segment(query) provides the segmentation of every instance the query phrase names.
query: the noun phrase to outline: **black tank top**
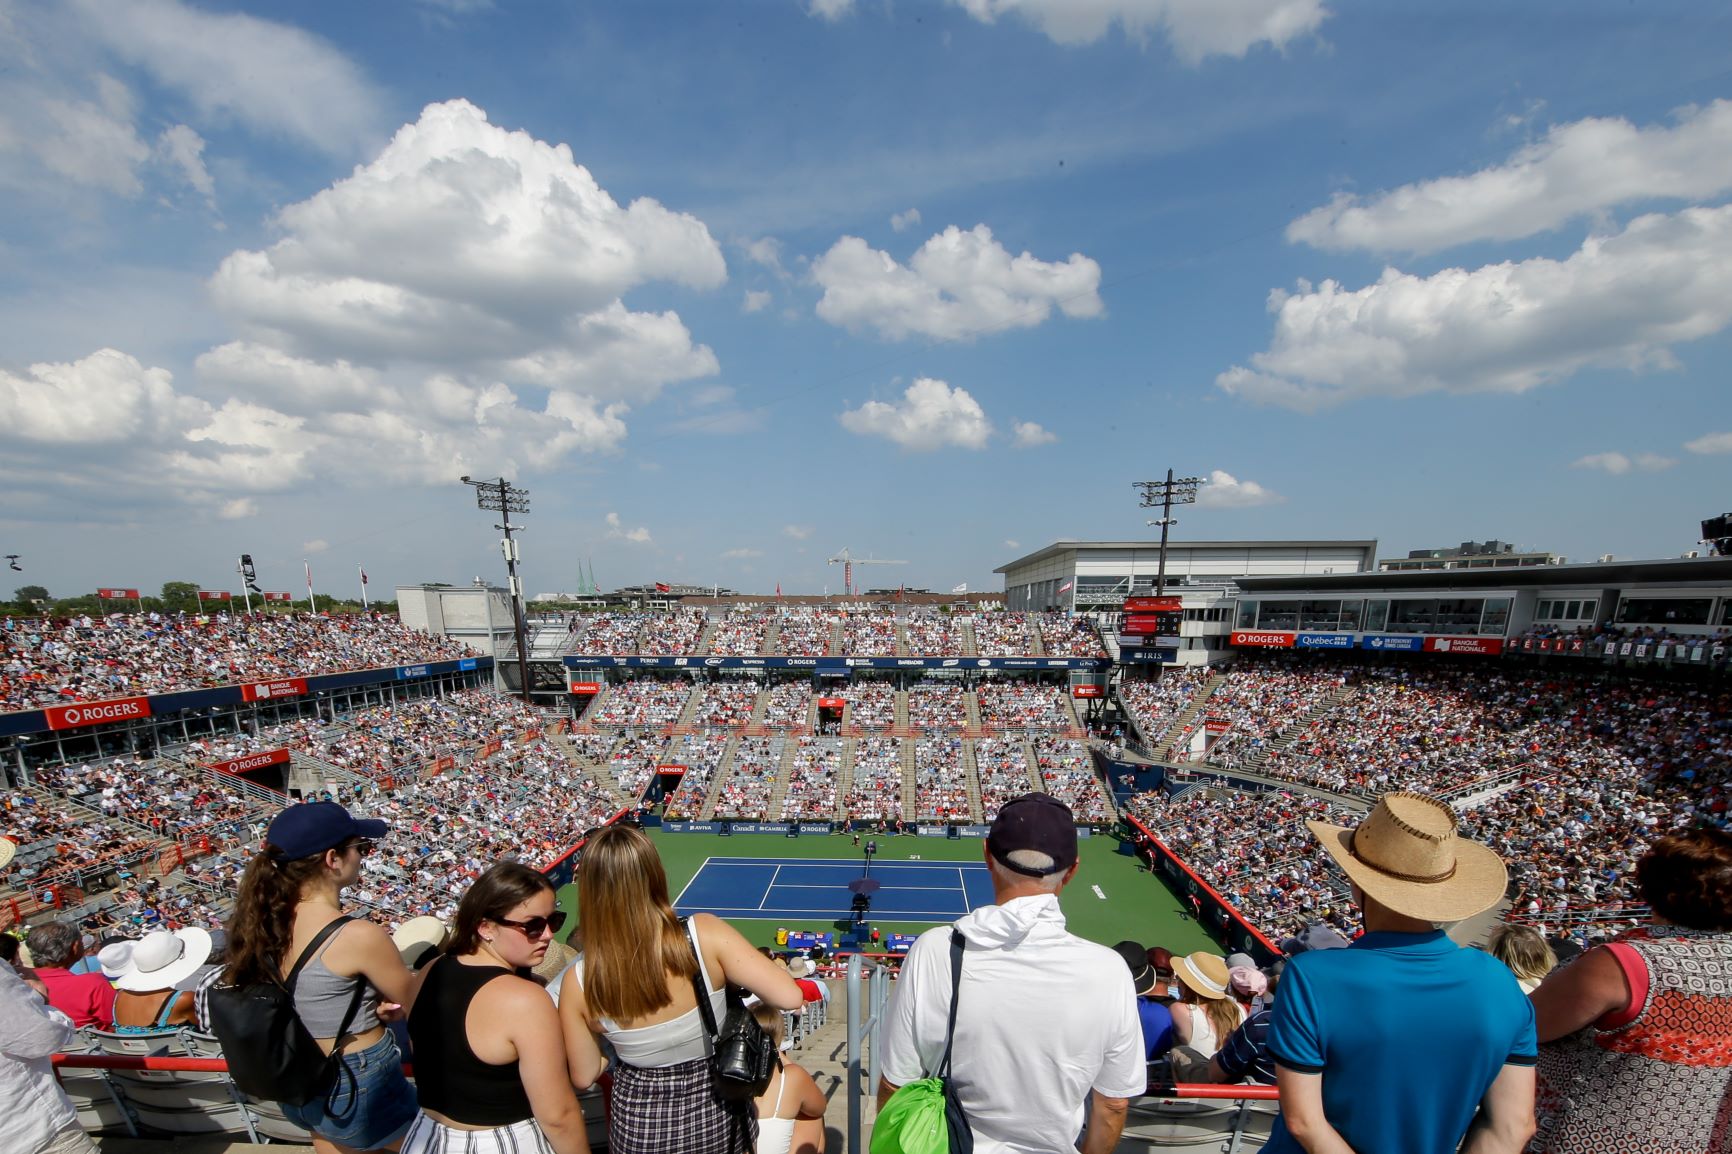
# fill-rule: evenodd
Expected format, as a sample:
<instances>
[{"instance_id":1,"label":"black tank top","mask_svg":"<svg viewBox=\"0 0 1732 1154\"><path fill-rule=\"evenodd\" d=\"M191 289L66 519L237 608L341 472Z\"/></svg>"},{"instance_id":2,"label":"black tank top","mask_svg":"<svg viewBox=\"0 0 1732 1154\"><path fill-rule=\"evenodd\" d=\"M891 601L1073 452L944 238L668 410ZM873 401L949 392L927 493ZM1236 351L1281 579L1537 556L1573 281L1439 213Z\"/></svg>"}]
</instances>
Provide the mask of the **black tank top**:
<instances>
[{"instance_id":1,"label":"black tank top","mask_svg":"<svg viewBox=\"0 0 1732 1154\"><path fill-rule=\"evenodd\" d=\"M520 1077L518 1061L498 1066L482 1062L470 1047L465 1027L467 1009L477 992L490 981L513 972L499 966L469 966L448 955L437 960L428 971L409 1018L408 1028L413 1048L413 1061L419 1103L455 1122L471 1126L506 1126L532 1117L532 1110Z\"/></svg>"}]
</instances>

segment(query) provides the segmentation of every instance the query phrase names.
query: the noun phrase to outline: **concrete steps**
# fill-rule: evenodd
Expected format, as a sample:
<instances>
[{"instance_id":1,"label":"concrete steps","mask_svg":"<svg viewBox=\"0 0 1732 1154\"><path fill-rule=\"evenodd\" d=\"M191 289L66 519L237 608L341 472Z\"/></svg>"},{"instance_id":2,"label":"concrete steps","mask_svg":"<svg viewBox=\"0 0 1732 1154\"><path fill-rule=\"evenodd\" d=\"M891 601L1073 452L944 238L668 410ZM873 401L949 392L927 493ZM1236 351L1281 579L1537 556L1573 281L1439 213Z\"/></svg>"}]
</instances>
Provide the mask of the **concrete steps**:
<instances>
[{"instance_id":1,"label":"concrete steps","mask_svg":"<svg viewBox=\"0 0 1732 1154\"><path fill-rule=\"evenodd\" d=\"M1031 789L1040 792L1048 792L1038 766L1038 759L1032 741L1025 735L1019 740L1025 759Z\"/></svg>"},{"instance_id":2,"label":"concrete steps","mask_svg":"<svg viewBox=\"0 0 1732 1154\"><path fill-rule=\"evenodd\" d=\"M790 736L785 742L775 780L772 785L765 813L761 819L767 820L781 812L781 808L785 800L791 775L791 770L798 744L798 737Z\"/></svg>"},{"instance_id":3,"label":"concrete steps","mask_svg":"<svg viewBox=\"0 0 1732 1154\"><path fill-rule=\"evenodd\" d=\"M857 739L844 737L836 778L836 811L833 815L836 821L846 820L847 798L852 786L854 763L857 744Z\"/></svg>"},{"instance_id":4,"label":"concrete steps","mask_svg":"<svg viewBox=\"0 0 1732 1154\"><path fill-rule=\"evenodd\" d=\"M1152 742L1155 735L1144 734L1150 748L1154 750L1158 760L1173 760L1178 743L1184 740L1190 728L1205 711L1209 700L1215 692L1226 680L1224 675L1215 672L1199 689L1172 723L1166 735L1161 738L1161 744L1157 747Z\"/></svg>"},{"instance_id":5,"label":"concrete steps","mask_svg":"<svg viewBox=\"0 0 1732 1154\"><path fill-rule=\"evenodd\" d=\"M903 774L902 797L902 813L904 821L913 821L918 814L917 795L916 753L917 741L911 738L902 740L901 750Z\"/></svg>"},{"instance_id":6,"label":"concrete steps","mask_svg":"<svg viewBox=\"0 0 1732 1154\"><path fill-rule=\"evenodd\" d=\"M733 761L741 740L737 735L729 738L707 789L704 800L699 810L700 820L709 820L713 818L714 811L720 797L723 780L732 772Z\"/></svg>"},{"instance_id":7,"label":"concrete steps","mask_svg":"<svg viewBox=\"0 0 1732 1154\"><path fill-rule=\"evenodd\" d=\"M975 742L966 739L963 743L962 760L969 811L969 822L976 824L983 822L983 807L980 790L977 762L975 756Z\"/></svg>"}]
</instances>

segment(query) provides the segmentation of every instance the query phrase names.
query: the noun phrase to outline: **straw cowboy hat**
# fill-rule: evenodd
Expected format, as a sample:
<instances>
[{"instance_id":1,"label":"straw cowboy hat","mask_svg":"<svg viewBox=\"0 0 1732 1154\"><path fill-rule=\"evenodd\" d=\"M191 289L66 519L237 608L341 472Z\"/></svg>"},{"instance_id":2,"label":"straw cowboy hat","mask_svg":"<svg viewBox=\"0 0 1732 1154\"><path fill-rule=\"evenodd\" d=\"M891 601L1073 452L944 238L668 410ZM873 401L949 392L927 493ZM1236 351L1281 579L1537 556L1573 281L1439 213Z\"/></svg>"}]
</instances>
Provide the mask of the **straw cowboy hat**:
<instances>
[{"instance_id":1,"label":"straw cowboy hat","mask_svg":"<svg viewBox=\"0 0 1732 1154\"><path fill-rule=\"evenodd\" d=\"M1199 951L1174 959L1174 972L1178 979L1200 997L1211 1000L1216 1000L1228 997L1230 976L1225 961L1221 956L1203 951Z\"/></svg>"},{"instance_id":2,"label":"straw cowboy hat","mask_svg":"<svg viewBox=\"0 0 1732 1154\"><path fill-rule=\"evenodd\" d=\"M1355 829L1308 820L1307 827L1355 885L1369 897L1395 913L1422 921L1459 922L1494 906L1507 891L1507 870L1498 855L1487 847L1457 837L1455 812L1444 802L1418 793L1395 792L1383 795Z\"/></svg>"},{"instance_id":3,"label":"straw cowboy hat","mask_svg":"<svg viewBox=\"0 0 1732 1154\"><path fill-rule=\"evenodd\" d=\"M450 934L446 926L440 919L430 916L419 916L410 919L398 927L392 934L392 940L404 962L411 970L418 969L428 959L427 955L435 953L444 948Z\"/></svg>"},{"instance_id":4,"label":"straw cowboy hat","mask_svg":"<svg viewBox=\"0 0 1732 1154\"><path fill-rule=\"evenodd\" d=\"M550 984L556 980L573 960L579 956L578 951L566 944L555 939L550 941L543 959L532 968L532 973L545 984Z\"/></svg>"},{"instance_id":5,"label":"straw cowboy hat","mask_svg":"<svg viewBox=\"0 0 1732 1154\"><path fill-rule=\"evenodd\" d=\"M0 838L0 869L6 868L14 858L16 851L16 843L7 838Z\"/></svg>"}]
</instances>

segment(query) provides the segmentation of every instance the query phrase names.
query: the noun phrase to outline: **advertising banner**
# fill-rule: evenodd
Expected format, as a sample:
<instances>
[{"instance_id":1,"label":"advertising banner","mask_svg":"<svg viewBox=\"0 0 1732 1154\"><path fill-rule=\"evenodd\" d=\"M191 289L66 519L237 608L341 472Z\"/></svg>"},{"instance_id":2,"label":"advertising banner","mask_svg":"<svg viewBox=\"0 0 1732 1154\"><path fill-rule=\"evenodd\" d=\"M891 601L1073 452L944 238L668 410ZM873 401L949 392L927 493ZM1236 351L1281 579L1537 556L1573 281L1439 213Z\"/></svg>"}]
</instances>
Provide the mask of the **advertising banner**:
<instances>
[{"instance_id":1,"label":"advertising banner","mask_svg":"<svg viewBox=\"0 0 1732 1154\"><path fill-rule=\"evenodd\" d=\"M656 774L664 776L682 776L687 772L688 768L685 764L658 764L656 767Z\"/></svg>"},{"instance_id":2,"label":"advertising banner","mask_svg":"<svg viewBox=\"0 0 1732 1154\"><path fill-rule=\"evenodd\" d=\"M201 601L211 601L226 602L232 600L232 594L226 591L215 591L199 590L197 593L197 599Z\"/></svg>"},{"instance_id":3,"label":"advertising banner","mask_svg":"<svg viewBox=\"0 0 1732 1154\"><path fill-rule=\"evenodd\" d=\"M1367 635L1361 638L1361 647L1368 650L1391 651L1422 651L1425 647L1423 638L1418 636Z\"/></svg>"},{"instance_id":4,"label":"advertising banner","mask_svg":"<svg viewBox=\"0 0 1732 1154\"><path fill-rule=\"evenodd\" d=\"M1090 684L1078 684L1072 686L1072 695L1074 699L1084 699L1101 698L1105 694L1102 686Z\"/></svg>"},{"instance_id":5,"label":"advertising banner","mask_svg":"<svg viewBox=\"0 0 1732 1154\"><path fill-rule=\"evenodd\" d=\"M398 667L396 676L400 679L409 679L424 678L430 676L431 670L427 664Z\"/></svg>"},{"instance_id":6,"label":"advertising banner","mask_svg":"<svg viewBox=\"0 0 1732 1154\"><path fill-rule=\"evenodd\" d=\"M1230 636L1231 646L1243 647L1292 648L1295 643L1295 634L1291 632L1235 631Z\"/></svg>"},{"instance_id":7,"label":"advertising banner","mask_svg":"<svg viewBox=\"0 0 1732 1154\"><path fill-rule=\"evenodd\" d=\"M1480 655L1496 655L1503 651L1503 638L1467 637L1453 636L1455 637L1425 637L1424 648L1426 652L1441 652Z\"/></svg>"},{"instance_id":8,"label":"advertising banner","mask_svg":"<svg viewBox=\"0 0 1732 1154\"><path fill-rule=\"evenodd\" d=\"M48 707L43 711L49 730L63 730L151 716L150 698L141 696L65 706Z\"/></svg>"},{"instance_id":9,"label":"advertising banner","mask_svg":"<svg viewBox=\"0 0 1732 1154\"><path fill-rule=\"evenodd\" d=\"M764 669L815 670L823 675L841 674L851 669L896 669L943 670L947 669L1092 670L1109 668L1113 662L1108 658L1060 657L1056 658L880 657L742 657L583 655L564 657L561 662L572 669L622 668L699 669Z\"/></svg>"},{"instance_id":10,"label":"advertising banner","mask_svg":"<svg viewBox=\"0 0 1732 1154\"><path fill-rule=\"evenodd\" d=\"M596 682L573 682L568 683L569 693L576 695L591 696L599 694L602 689L601 684Z\"/></svg>"},{"instance_id":11,"label":"advertising banner","mask_svg":"<svg viewBox=\"0 0 1732 1154\"><path fill-rule=\"evenodd\" d=\"M1168 597L1136 596L1126 598L1123 603L1123 610L1127 613L1146 613L1177 612L1182 610L1182 597Z\"/></svg>"},{"instance_id":12,"label":"advertising banner","mask_svg":"<svg viewBox=\"0 0 1732 1154\"><path fill-rule=\"evenodd\" d=\"M1354 635L1349 633L1315 633L1301 632L1296 636L1295 643L1296 648L1327 649L1350 649L1354 647Z\"/></svg>"},{"instance_id":13,"label":"advertising banner","mask_svg":"<svg viewBox=\"0 0 1732 1154\"><path fill-rule=\"evenodd\" d=\"M241 688L243 701L253 702L265 700L274 700L305 695L308 691L307 681L302 678L288 678L267 682L244 684Z\"/></svg>"},{"instance_id":14,"label":"advertising banner","mask_svg":"<svg viewBox=\"0 0 1732 1154\"><path fill-rule=\"evenodd\" d=\"M1178 661L1178 649L1170 648L1127 648L1121 650L1120 661L1124 664L1172 664Z\"/></svg>"},{"instance_id":15,"label":"advertising banner","mask_svg":"<svg viewBox=\"0 0 1732 1154\"><path fill-rule=\"evenodd\" d=\"M261 594L262 600L266 602L276 602L287 603L293 601L293 595L285 591L267 591Z\"/></svg>"},{"instance_id":16,"label":"advertising banner","mask_svg":"<svg viewBox=\"0 0 1732 1154\"><path fill-rule=\"evenodd\" d=\"M117 588L99 588L96 592L97 597L103 599L130 599L135 600L140 597L139 589Z\"/></svg>"},{"instance_id":17,"label":"advertising banner","mask_svg":"<svg viewBox=\"0 0 1732 1154\"><path fill-rule=\"evenodd\" d=\"M1205 732L1212 734L1226 733L1231 727L1231 721L1224 718L1209 717L1205 719Z\"/></svg>"},{"instance_id":18,"label":"advertising banner","mask_svg":"<svg viewBox=\"0 0 1732 1154\"><path fill-rule=\"evenodd\" d=\"M477 669L477 659L473 658L466 658L458 660L458 667L459 671L472 671Z\"/></svg>"},{"instance_id":19,"label":"advertising banner","mask_svg":"<svg viewBox=\"0 0 1732 1154\"><path fill-rule=\"evenodd\" d=\"M289 762L291 758L288 749L276 749L230 759L209 764L206 768L217 771L234 775L239 775L248 771Z\"/></svg>"},{"instance_id":20,"label":"advertising banner","mask_svg":"<svg viewBox=\"0 0 1732 1154\"><path fill-rule=\"evenodd\" d=\"M846 698L826 696L817 698L817 705L819 709L834 710L843 710L846 705Z\"/></svg>"}]
</instances>

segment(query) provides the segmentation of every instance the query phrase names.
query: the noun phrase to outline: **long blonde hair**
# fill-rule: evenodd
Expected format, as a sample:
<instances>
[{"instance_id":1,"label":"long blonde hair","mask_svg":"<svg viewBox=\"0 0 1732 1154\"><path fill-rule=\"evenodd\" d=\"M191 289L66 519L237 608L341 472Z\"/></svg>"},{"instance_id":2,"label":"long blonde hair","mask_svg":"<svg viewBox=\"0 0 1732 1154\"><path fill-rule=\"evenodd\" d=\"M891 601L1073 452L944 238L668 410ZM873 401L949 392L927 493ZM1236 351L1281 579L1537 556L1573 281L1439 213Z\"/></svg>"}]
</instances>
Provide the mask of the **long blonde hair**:
<instances>
[{"instance_id":1,"label":"long blonde hair","mask_svg":"<svg viewBox=\"0 0 1732 1154\"><path fill-rule=\"evenodd\" d=\"M1217 1045L1224 1044L1228 1036L1240 1025L1243 1020L1240 1007L1230 996L1213 999L1205 998L1181 981L1180 985L1182 1001L1202 1007L1214 1030Z\"/></svg>"},{"instance_id":2,"label":"long blonde hair","mask_svg":"<svg viewBox=\"0 0 1732 1154\"><path fill-rule=\"evenodd\" d=\"M580 919L585 945L583 984L586 1001L596 1015L624 1022L643 1017L671 1004L670 982L688 982L699 972L690 944L669 899L666 875L654 845L639 828L615 824L596 832L584 847L578 871Z\"/></svg>"},{"instance_id":3,"label":"long blonde hair","mask_svg":"<svg viewBox=\"0 0 1732 1154\"><path fill-rule=\"evenodd\" d=\"M1488 951L1509 967L1518 979L1539 982L1557 966L1556 955L1544 938L1533 927L1517 924L1502 923L1495 927L1489 936Z\"/></svg>"}]
</instances>

